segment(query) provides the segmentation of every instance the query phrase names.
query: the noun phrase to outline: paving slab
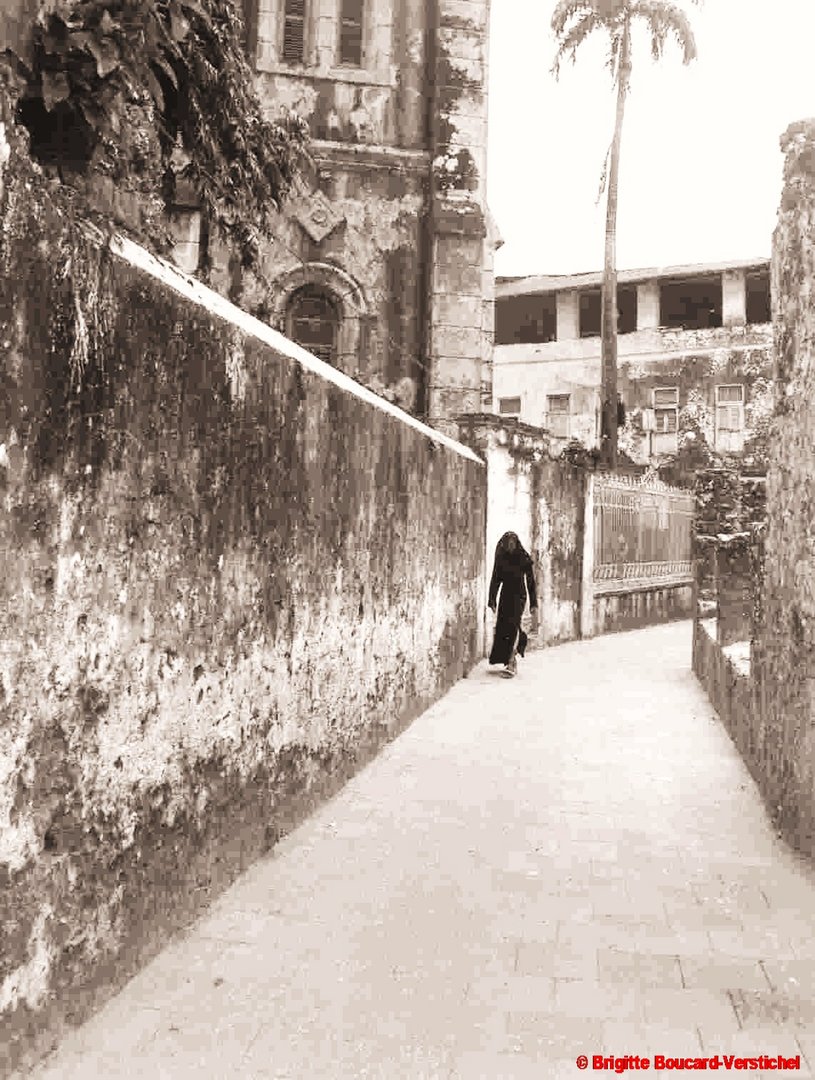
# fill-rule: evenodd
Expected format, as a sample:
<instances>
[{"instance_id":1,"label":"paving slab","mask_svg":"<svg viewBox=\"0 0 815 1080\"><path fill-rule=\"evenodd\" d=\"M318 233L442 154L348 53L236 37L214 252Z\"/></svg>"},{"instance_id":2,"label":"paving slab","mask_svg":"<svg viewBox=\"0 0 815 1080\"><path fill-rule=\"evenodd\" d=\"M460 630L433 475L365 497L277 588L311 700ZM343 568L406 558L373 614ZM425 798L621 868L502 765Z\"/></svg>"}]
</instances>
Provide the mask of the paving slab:
<instances>
[{"instance_id":1,"label":"paving slab","mask_svg":"<svg viewBox=\"0 0 815 1080\"><path fill-rule=\"evenodd\" d=\"M580 1077L577 1056L609 1055L800 1054L802 1078L815 1066L815 873L774 834L752 780L690 670L691 626L682 622L528 653L515 680L502 680L482 663L331 799L259 862L32 1074L39 1080L231 1078L477 1080Z\"/></svg>"}]
</instances>

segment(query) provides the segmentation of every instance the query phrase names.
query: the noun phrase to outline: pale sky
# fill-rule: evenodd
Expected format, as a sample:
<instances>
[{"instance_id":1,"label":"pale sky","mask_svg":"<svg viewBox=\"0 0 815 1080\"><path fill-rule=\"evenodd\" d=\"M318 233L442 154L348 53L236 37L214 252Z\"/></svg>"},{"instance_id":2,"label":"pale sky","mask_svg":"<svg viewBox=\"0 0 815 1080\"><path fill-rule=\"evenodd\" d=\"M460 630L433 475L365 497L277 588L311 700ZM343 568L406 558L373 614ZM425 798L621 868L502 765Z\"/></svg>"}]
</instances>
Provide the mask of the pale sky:
<instances>
[{"instance_id":1,"label":"pale sky","mask_svg":"<svg viewBox=\"0 0 815 1080\"><path fill-rule=\"evenodd\" d=\"M661 63L653 63L646 39L635 39L633 78L623 128L618 219L617 266L622 269L770 256L784 166L778 140L790 123L815 114L815 0L705 0L700 7L678 0L693 22L699 58L687 67L681 64L678 48L669 40ZM488 182L487 198L505 244L496 254L496 274L568 273L602 269L606 196L595 206L603 162L612 137L615 98L605 62L606 42L601 36L582 45L575 64L565 63L558 83L550 73L555 47L549 24L555 0L492 0Z\"/></svg>"}]
</instances>

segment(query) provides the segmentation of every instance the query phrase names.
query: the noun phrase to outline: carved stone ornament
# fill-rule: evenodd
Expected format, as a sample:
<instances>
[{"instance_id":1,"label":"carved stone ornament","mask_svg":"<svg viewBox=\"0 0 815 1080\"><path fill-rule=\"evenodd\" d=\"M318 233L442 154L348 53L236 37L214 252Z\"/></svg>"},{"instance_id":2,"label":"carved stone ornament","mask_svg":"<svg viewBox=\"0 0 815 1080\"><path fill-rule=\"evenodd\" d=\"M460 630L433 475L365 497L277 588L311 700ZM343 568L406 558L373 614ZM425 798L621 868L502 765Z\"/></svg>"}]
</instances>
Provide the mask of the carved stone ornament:
<instances>
[{"instance_id":1,"label":"carved stone ornament","mask_svg":"<svg viewBox=\"0 0 815 1080\"><path fill-rule=\"evenodd\" d=\"M335 229L344 219L344 215L333 206L322 192L316 191L310 194L302 196L291 204L291 212L292 216L315 243L319 243Z\"/></svg>"}]
</instances>

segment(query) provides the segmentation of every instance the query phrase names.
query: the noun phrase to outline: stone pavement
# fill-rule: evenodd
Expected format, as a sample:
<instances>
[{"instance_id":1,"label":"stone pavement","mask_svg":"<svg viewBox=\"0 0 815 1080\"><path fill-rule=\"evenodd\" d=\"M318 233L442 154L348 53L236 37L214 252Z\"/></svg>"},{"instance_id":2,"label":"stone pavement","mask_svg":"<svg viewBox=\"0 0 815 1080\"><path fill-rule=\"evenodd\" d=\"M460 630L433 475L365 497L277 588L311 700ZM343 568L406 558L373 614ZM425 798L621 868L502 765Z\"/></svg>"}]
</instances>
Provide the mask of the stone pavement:
<instances>
[{"instance_id":1,"label":"stone pavement","mask_svg":"<svg viewBox=\"0 0 815 1080\"><path fill-rule=\"evenodd\" d=\"M753 1076L815 1076L815 874L774 836L750 777L690 671L691 629L686 622L560 646L528 655L514 681L501 680L482 665L418 720L335 797L236 883L201 920L166 949L35 1074L40 1080L227 1078L469 1080L578 1078L577 1055L595 1055L802 1055L799 1072L749 1072Z\"/></svg>"}]
</instances>

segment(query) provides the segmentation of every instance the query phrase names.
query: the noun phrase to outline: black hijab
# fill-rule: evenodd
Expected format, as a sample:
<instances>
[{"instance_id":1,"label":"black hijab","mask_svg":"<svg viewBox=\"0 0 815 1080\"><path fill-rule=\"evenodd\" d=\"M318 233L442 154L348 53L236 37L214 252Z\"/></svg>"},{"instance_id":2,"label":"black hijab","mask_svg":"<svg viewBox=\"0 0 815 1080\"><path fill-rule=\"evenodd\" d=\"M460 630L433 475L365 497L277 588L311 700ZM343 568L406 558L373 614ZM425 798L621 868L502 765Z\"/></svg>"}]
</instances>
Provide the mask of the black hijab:
<instances>
[{"instance_id":1,"label":"black hijab","mask_svg":"<svg viewBox=\"0 0 815 1080\"><path fill-rule=\"evenodd\" d=\"M518 570L523 569L531 562L531 558L521 544L516 532L509 531L504 533L497 544L495 554L495 562L499 572L505 568ZM510 541L514 541L514 550L510 550Z\"/></svg>"}]
</instances>

